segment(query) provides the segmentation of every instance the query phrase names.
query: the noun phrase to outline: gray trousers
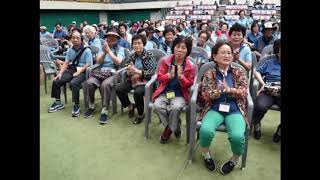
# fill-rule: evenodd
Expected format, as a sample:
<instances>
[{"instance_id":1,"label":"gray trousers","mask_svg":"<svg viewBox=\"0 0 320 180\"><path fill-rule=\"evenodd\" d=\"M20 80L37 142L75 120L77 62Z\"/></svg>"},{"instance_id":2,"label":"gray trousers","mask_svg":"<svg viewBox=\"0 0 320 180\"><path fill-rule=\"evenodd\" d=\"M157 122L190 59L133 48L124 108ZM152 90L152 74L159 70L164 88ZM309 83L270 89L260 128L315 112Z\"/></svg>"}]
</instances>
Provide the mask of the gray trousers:
<instances>
[{"instance_id":1,"label":"gray trousers","mask_svg":"<svg viewBox=\"0 0 320 180\"><path fill-rule=\"evenodd\" d=\"M182 97L176 97L172 99L168 100L164 94L162 94L157 98L156 99L154 105L154 110L157 115L164 126L164 127L169 126L170 129L174 132L180 130L181 120L180 121L180 116L182 109L186 104L185 99Z\"/></svg>"},{"instance_id":2,"label":"gray trousers","mask_svg":"<svg viewBox=\"0 0 320 180\"><path fill-rule=\"evenodd\" d=\"M113 87L114 89L114 76L112 76L102 81L101 81L93 77L90 77L87 81L86 79L84 87L86 90L86 97L85 97L89 104L89 106L90 106L94 105L95 89L99 87L100 92L102 99L102 107L106 107L108 110L110 103L111 95L111 91Z\"/></svg>"}]
</instances>

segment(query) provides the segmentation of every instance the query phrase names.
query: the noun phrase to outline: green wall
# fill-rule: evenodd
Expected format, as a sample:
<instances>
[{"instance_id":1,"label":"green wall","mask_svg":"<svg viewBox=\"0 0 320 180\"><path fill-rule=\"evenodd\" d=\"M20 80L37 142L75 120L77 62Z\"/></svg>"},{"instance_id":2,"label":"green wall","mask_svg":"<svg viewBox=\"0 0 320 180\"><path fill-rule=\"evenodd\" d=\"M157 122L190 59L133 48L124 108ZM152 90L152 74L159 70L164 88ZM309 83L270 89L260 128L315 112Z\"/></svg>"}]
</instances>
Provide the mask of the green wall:
<instances>
[{"instance_id":1,"label":"green wall","mask_svg":"<svg viewBox=\"0 0 320 180\"><path fill-rule=\"evenodd\" d=\"M111 21L111 20L120 21L132 21L130 22L145 20L147 19L150 20L150 13L152 12L156 12L160 10L158 9L155 9L151 10L119 10L109 11L107 12L108 16L108 23L112 22Z\"/></svg>"},{"instance_id":2,"label":"green wall","mask_svg":"<svg viewBox=\"0 0 320 180\"><path fill-rule=\"evenodd\" d=\"M67 27L72 21L76 21L77 22L77 26L78 28L81 21L82 23L85 19L89 24L97 24L100 22L99 17L99 12L101 11L95 10L92 11L88 10L40 10L40 24L46 26L48 31L52 33L54 26L56 22L61 22L63 26ZM132 22L137 21L146 20L146 19L150 20L150 13L159 11L161 9L155 9L151 10L123 10L115 11L117 10L110 11L106 11L107 13L108 19L108 23L109 25L111 20L120 21L124 21L128 20Z\"/></svg>"},{"instance_id":3,"label":"green wall","mask_svg":"<svg viewBox=\"0 0 320 180\"><path fill-rule=\"evenodd\" d=\"M49 32L53 31L54 26L56 22L61 22L63 26L67 27L68 25L72 23L72 21L76 21L77 23L77 27L79 27L80 23L84 21L85 20L90 24L98 24L99 22L99 11L78 10L40 10L40 24L46 26Z\"/></svg>"}]
</instances>

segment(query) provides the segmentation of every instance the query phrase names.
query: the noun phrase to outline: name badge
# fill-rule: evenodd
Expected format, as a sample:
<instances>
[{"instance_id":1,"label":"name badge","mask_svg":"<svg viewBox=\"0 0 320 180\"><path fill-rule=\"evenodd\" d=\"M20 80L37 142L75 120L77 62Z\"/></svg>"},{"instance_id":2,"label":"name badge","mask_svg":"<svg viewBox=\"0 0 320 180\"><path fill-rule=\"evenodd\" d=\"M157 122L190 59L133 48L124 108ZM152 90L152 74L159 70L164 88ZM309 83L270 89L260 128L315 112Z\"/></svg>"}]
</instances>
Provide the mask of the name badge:
<instances>
[{"instance_id":1,"label":"name badge","mask_svg":"<svg viewBox=\"0 0 320 180\"><path fill-rule=\"evenodd\" d=\"M219 111L224 112L229 112L230 110L230 104L228 103L220 103L219 106Z\"/></svg>"},{"instance_id":2,"label":"name badge","mask_svg":"<svg viewBox=\"0 0 320 180\"><path fill-rule=\"evenodd\" d=\"M166 95L167 99L170 99L175 98L175 92L173 91L169 91L171 92L167 92Z\"/></svg>"}]
</instances>

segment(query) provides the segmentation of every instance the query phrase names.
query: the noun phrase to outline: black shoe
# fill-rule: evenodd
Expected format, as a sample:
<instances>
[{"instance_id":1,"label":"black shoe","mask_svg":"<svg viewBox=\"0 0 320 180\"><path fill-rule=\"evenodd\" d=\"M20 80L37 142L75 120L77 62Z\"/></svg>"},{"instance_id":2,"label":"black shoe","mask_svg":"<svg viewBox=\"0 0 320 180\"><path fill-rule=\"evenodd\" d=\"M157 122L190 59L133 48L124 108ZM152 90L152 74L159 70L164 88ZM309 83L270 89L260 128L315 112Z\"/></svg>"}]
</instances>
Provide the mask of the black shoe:
<instances>
[{"instance_id":1,"label":"black shoe","mask_svg":"<svg viewBox=\"0 0 320 180\"><path fill-rule=\"evenodd\" d=\"M280 126L278 126L277 130L273 136L273 142L278 143L281 139L280 131L280 129L281 131Z\"/></svg>"},{"instance_id":2,"label":"black shoe","mask_svg":"<svg viewBox=\"0 0 320 180\"><path fill-rule=\"evenodd\" d=\"M128 114L129 118L135 117L134 116L134 114L135 104L132 104L132 109L130 110L128 106Z\"/></svg>"},{"instance_id":3,"label":"black shoe","mask_svg":"<svg viewBox=\"0 0 320 180\"><path fill-rule=\"evenodd\" d=\"M220 172L224 175L225 175L231 172L234 168L236 164L236 163L233 162L229 160L229 161L222 165L220 169Z\"/></svg>"},{"instance_id":4,"label":"black shoe","mask_svg":"<svg viewBox=\"0 0 320 180\"><path fill-rule=\"evenodd\" d=\"M102 124L102 125L107 123L108 119L107 114L101 114L100 117L100 124Z\"/></svg>"},{"instance_id":5,"label":"black shoe","mask_svg":"<svg viewBox=\"0 0 320 180\"><path fill-rule=\"evenodd\" d=\"M261 131L260 130L256 131L254 129L254 138L258 140L261 138Z\"/></svg>"},{"instance_id":6,"label":"black shoe","mask_svg":"<svg viewBox=\"0 0 320 180\"><path fill-rule=\"evenodd\" d=\"M254 138L258 140L261 138L261 127L259 122L258 124L254 124Z\"/></svg>"},{"instance_id":7,"label":"black shoe","mask_svg":"<svg viewBox=\"0 0 320 180\"><path fill-rule=\"evenodd\" d=\"M143 121L144 117L144 115L136 117L134 121L133 120L133 124L137 125L138 124L139 124Z\"/></svg>"},{"instance_id":8,"label":"black shoe","mask_svg":"<svg viewBox=\"0 0 320 180\"><path fill-rule=\"evenodd\" d=\"M96 109L94 108L89 108L85 113L84 118L88 118L92 117L92 116Z\"/></svg>"},{"instance_id":9,"label":"black shoe","mask_svg":"<svg viewBox=\"0 0 320 180\"><path fill-rule=\"evenodd\" d=\"M182 134L182 131L180 130L176 131L175 130L174 134L177 139L180 139Z\"/></svg>"},{"instance_id":10,"label":"black shoe","mask_svg":"<svg viewBox=\"0 0 320 180\"><path fill-rule=\"evenodd\" d=\"M214 172L216 169L216 165L213 159L211 158L205 159L204 157L204 161L205 165L209 171L210 171Z\"/></svg>"}]
</instances>

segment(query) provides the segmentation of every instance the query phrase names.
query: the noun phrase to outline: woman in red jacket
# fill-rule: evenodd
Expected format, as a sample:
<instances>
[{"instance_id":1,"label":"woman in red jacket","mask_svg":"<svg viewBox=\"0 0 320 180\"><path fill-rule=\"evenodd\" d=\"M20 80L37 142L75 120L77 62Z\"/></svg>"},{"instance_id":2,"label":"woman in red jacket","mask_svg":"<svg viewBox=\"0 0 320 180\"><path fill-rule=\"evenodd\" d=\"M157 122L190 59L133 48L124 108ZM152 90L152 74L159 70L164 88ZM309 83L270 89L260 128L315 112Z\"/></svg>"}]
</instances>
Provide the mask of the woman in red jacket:
<instances>
[{"instance_id":1,"label":"woman in red jacket","mask_svg":"<svg viewBox=\"0 0 320 180\"><path fill-rule=\"evenodd\" d=\"M229 42L231 40L229 34L228 28L228 24L224 22L224 23L221 24L220 27L221 30L217 30L216 33L217 39L224 40L222 41Z\"/></svg>"},{"instance_id":2,"label":"woman in red jacket","mask_svg":"<svg viewBox=\"0 0 320 180\"><path fill-rule=\"evenodd\" d=\"M159 81L160 85L156 90L153 95L155 111L165 128L160 138L160 143L164 144L168 141L173 131L176 138L181 138L181 131L180 127L181 123L180 116L182 109L188 102L189 96L189 89L193 84L195 76L195 71L196 66L189 60L188 56L190 55L192 47L192 40L183 36L178 36L173 42L172 47L172 51L174 54L169 55L166 59L162 59L157 75L157 80Z\"/></svg>"}]
</instances>

